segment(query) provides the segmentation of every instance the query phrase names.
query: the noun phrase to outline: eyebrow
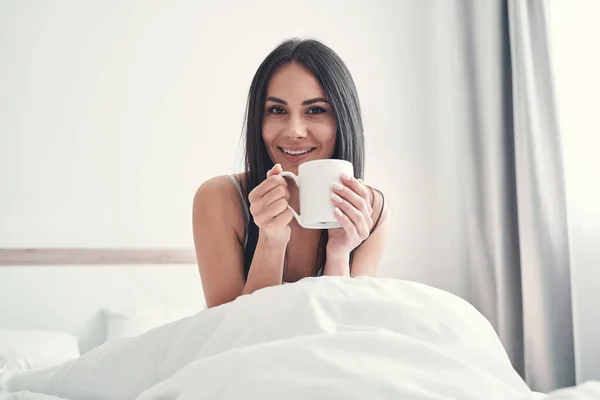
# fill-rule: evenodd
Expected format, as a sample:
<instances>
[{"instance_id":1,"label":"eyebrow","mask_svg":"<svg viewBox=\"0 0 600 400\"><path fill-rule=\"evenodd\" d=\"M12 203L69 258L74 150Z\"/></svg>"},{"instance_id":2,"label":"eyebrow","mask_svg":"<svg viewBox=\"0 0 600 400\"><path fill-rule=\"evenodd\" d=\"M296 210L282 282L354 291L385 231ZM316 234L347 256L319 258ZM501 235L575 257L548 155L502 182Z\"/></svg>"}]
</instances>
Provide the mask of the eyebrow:
<instances>
[{"instance_id":1,"label":"eyebrow","mask_svg":"<svg viewBox=\"0 0 600 400\"><path fill-rule=\"evenodd\" d=\"M320 98L315 98L303 101L301 105L308 105L313 104L319 102L330 103L324 98L318 97ZM280 104L287 105L287 102L283 100L273 96L270 96L265 100L275 102Z\"/></svg>"}]
</instances>

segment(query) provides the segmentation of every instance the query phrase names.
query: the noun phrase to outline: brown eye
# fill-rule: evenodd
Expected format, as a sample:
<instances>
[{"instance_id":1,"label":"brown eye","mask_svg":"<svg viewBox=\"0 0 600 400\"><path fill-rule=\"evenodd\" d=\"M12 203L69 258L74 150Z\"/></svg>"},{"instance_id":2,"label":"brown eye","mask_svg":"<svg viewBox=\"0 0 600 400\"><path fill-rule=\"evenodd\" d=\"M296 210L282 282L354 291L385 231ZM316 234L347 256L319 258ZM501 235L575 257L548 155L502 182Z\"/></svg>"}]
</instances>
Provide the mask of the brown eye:
<instances>
[{"instance_id":1,"label":"brown eye","mask_svg":"<svg viewBox=\"0 0 600 400\"><path fill-rule=\"evenodd\" d=\"M279 115L284 114L285 112L285 110L281 107L277 106L273 106L267 109L270 114Z\"/></svg>"},{"instance_id":2,"label":"brown eye","mask_svg":"<svg viewBox=\"0 0 600 400\"><path fill-rule=\"evenodd\" d=\"M321 107L312 107L306 112L309 114L321 114L327 112L326 110Z\"/></svg>"}]
</instances>

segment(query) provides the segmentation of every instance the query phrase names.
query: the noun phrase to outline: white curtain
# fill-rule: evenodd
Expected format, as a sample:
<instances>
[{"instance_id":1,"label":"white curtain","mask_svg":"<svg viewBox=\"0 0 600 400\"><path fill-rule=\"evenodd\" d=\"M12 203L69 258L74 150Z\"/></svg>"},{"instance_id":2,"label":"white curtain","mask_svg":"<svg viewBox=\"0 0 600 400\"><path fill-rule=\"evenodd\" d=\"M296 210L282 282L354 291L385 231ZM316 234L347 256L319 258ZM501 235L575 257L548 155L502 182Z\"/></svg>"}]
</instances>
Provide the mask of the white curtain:
<instances>
[{"instance_id":1,"label":"white curtain","mask_svg":"<svg viewBox=\"0 0 600 400\"><path fill-rule=\"evenodd\" d=\"M569 225L569 249L571 268L572 296L576 370L577 383L592 379L600 380L600 294L597 287L600 280L600 160L597 153L600 146L600 114L598 110L598 94L600 90L600 48L596 39L600 37L600 2L593 0L574 0L567 2L554 1L549 3L554 83L564 158L566 192L567 196L567 214Z\"/></svg>"},{"instance_id":2,"label":"white curtain","mask_svg":"<svg viewBox=\"0 0 600 400\"><path fill-rule=\"evenodd\" d=\"M509 17L513 86L513 100L518 212L523 298L523 310L525 375L531 385L543 389L551 389L575 383L575 372L571 280L569 257L566 198L562 152L555 102L554 85L549 48L548 3L542 0L525 2L517 0L510 0L509 5Z\"/></svg>"},{"instance_id":3,"label":"white curtain","mask_svg":"<svg viewBox=\"0 0 600 400\"><path fill-rule=\"evenodd\" d=\"M547 23L547 4L540 0L527 1L511 0L495 2L464 2L455 9L458 29L463 31L462 52L465 62L465 100L470 107L471 116L462 136L464 199L471 302L482 311L495 327L515 367L534 390L547 391L575 384L575 369L568 240L563 169L550 62Z\"/></svg>"}]
</instances>

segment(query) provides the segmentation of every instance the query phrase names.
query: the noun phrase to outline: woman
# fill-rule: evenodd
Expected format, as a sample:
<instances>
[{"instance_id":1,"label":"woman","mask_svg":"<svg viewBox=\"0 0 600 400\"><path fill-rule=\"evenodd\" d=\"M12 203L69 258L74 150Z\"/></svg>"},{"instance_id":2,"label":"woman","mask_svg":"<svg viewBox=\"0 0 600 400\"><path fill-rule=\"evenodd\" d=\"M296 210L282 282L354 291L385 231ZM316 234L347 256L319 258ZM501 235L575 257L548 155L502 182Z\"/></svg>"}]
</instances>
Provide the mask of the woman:
<instances>
[{"instance_id":1,"label":"woman","mask_svg":"<svg viewBox=\"0 0 600 400\"><path fill-rule=\"evenodd\" d=\"M293 39L283 43L270 53L260 66L254 77L250 88L246 113L246 137L245 172L241 174L215 177L202 184L195 195L193 209L193 229L197 258L205 296L208 307L220 305L265 287L296 281L309 276L328 275L355 276L376 274L384 246L388 223L386 202L383 195L362 183L364 160L364 138L359 102L355 86L348 69L336 53L318 41ZM296 173L299 165L305 161L328 158L344 159L353 163L356 178L344 179L333 189L332 201L336 207L336 216L343 228L326 230L309 230L299 226L287 205L299 210L298 188L279 175L284 170Z\"/></svg>"}]
</instances>

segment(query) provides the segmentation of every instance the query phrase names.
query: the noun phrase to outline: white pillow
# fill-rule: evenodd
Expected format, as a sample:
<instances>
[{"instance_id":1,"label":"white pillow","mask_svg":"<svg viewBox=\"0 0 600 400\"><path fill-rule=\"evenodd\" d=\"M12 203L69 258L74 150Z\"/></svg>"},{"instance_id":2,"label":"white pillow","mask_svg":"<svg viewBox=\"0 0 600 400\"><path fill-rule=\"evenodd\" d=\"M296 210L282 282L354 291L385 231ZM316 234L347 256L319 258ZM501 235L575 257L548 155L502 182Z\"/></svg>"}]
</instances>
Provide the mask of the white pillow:
<instances>
[{"instance_id":1,"label":"white pillow","mask_svg":"<svg viewBox=\"0 0 600 400\"><path fill-rule=\"evenodd\" d=\"M77 337L69 333L56 331L32 330L24 330L0 329L0 370L22 370L47 367L52 365L57 364L79 357L80 354Z\"/></svg>"},{"instance_id":2,"label":"white pillow","mask_svg":"<svg viewBox=\"0 0 600 400\"><path fill-rule=\"evenodd\" d=\"M106 340L108 341L119 338L137 336L149 330L197 313L202 309L169 307L164 306L152 306L154 307L136 308L104 308L103 311L106 327Z\"/></svg>"}]
</instances>

